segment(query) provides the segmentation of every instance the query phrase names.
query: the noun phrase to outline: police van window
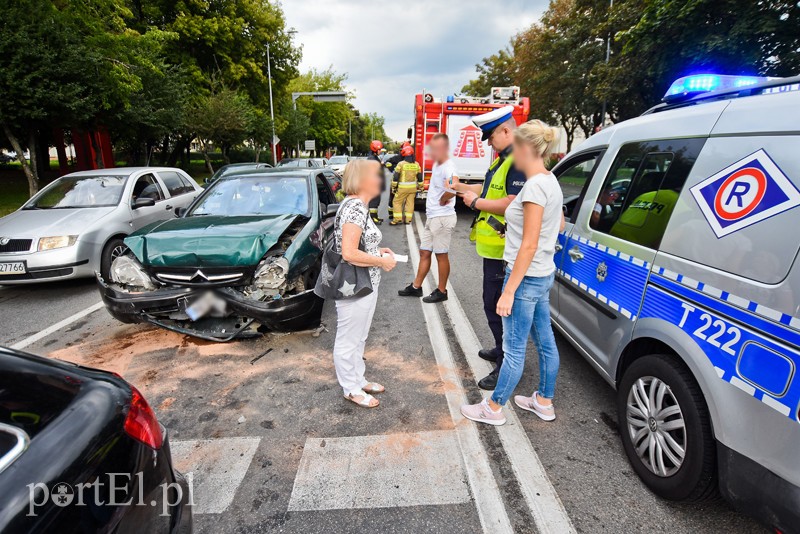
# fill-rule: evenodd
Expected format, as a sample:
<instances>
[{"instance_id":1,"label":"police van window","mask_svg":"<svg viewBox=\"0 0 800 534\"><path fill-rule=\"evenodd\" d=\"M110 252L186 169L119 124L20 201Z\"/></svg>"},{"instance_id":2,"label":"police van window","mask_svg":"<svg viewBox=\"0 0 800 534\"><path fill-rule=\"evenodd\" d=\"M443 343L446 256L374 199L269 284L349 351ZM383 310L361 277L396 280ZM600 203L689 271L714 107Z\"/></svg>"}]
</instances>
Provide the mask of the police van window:
<instances>
[{"instance_id":1,"label":"police van window","mask_svg":"<svg viewBox=\"0 0 800 534\"><path fill-rule=\"evenodd\" d=\"M554 171L561 187L564 201L565 213L565 218L570 222L574 221L575 212L578 201L585 187L593 175L596 166L599 159L600 152L580 155L571 158L572 161L566 161Z\"/></svg>"},{"instance_id":2,"label":"police van window","mask_svg":"<svg viewBox=\"0 0 800 534\"><path fill-rule=\"evenodd\" d=\"M602 187L590 217L591 228L637 244L653 248L658 248L668 222L690 170L703 144L704 139L689 139L627 144L621 148Z\"/></svg>"}]
</instances>

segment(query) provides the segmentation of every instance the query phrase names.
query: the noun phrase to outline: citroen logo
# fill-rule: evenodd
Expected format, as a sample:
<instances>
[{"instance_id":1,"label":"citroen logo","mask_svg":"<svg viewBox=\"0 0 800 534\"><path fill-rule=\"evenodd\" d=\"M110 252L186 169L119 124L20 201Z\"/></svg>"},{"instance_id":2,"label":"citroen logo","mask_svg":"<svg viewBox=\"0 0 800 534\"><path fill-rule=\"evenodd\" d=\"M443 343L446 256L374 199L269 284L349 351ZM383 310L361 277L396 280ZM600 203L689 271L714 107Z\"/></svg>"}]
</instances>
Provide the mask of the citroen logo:
<instances>
[{"instance_id":1,"label":"citroen logo","mask_svg":"<svg viewBox=\"0 0 800 534\"><path fill-rule=\"evenodd\" d=\"M201 278L207 281L208 281L208 277L200 270L198 269L194 274L192 277L192 280L199 278Z\"/></svg>"},{"instance_id":2,"label":"citroen logo","mask_svg":"<svg viewBox=\"0 0 800 534\"><path fill-rule=\"evenodd\" d=\"M9 244L12 238L3 236L4 237L0 237L0 245L4 246Z\"/></svg>"}]
</instances>

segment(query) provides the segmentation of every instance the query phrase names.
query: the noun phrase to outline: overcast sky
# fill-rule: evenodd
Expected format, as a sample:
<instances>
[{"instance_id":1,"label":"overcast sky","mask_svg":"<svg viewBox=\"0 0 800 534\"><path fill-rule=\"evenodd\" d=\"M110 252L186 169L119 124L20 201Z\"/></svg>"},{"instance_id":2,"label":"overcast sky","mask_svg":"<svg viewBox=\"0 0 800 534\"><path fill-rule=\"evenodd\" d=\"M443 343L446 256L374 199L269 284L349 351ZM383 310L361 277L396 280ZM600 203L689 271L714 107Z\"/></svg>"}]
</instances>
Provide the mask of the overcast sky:
<instances>
[{"instance_id":1,"label":"overcast sky","mask_svg":"<svg viewBox=\"0 0 800 534\"><path fill-rule=\"evenodd\" d=\"M288 27L296 28L295 40L303 45L302 72L311 68L324 69L333 64L335 71L348 73L347 87L356 94L355 106L363 112L376 112L386 118L386 132L394 139L404 138L406 130L413 122L413 95L425 89L438 97L456 92L475 75L475 64L507 44L511 36L537 20L548 4L547 0L283 0Z\"/></svg>"}]
</instances>

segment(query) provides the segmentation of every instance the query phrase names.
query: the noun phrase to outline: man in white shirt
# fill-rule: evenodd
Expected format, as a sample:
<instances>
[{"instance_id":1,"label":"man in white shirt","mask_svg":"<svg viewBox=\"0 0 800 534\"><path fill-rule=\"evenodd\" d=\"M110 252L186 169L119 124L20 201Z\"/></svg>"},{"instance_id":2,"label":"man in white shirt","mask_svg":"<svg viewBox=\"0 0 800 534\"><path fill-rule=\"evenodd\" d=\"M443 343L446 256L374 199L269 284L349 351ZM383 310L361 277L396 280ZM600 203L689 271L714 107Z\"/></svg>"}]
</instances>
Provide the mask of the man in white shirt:
<instances>
[{"instance_id":1,"label":"man in white shirt","mask_svg":"<svg viewBox=\"0 0 800 534\"><path fill-rule=\"evenodd\" d=\"M455 175L457 183L457 172L453 161L449 159L449 139L445 133L437 133L432 138L429 147L434 164L428 190L426 205L426 223L421 238L419 267L414 282L397 293L401 296L411 296L422 297L422 284L430 269L432 253L436 255L439 277L439 285L432 293L421 300L427 303L436 303L448 300L446 285L450 273L449 250L452 233L456 225L457 217L455 210L455 192L446 188Z\"/></svg>"}]
</instances>

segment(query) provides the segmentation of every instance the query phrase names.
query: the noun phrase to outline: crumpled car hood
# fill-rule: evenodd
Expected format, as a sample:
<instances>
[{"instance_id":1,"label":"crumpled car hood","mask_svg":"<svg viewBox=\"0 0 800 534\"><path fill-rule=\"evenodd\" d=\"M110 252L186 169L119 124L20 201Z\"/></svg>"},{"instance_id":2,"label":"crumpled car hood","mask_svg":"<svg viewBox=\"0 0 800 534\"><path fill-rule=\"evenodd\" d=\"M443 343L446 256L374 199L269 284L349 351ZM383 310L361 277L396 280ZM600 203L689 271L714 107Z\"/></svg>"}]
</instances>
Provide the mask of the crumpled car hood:
<instances>
[{"instance_id":1,"label":"crumpled car hood","mask_svg":"<svg viewBox=\"0 0 800 534\"><path fill-rule=\"evenodd\" d=\"M125 243L143 265L151 267L224 267L255 266L269 249L277 243L281 236L300 215L292 214L270 216L202 216L172 219L147 226L125 239Z\"/></svg>"}]
</instances>

